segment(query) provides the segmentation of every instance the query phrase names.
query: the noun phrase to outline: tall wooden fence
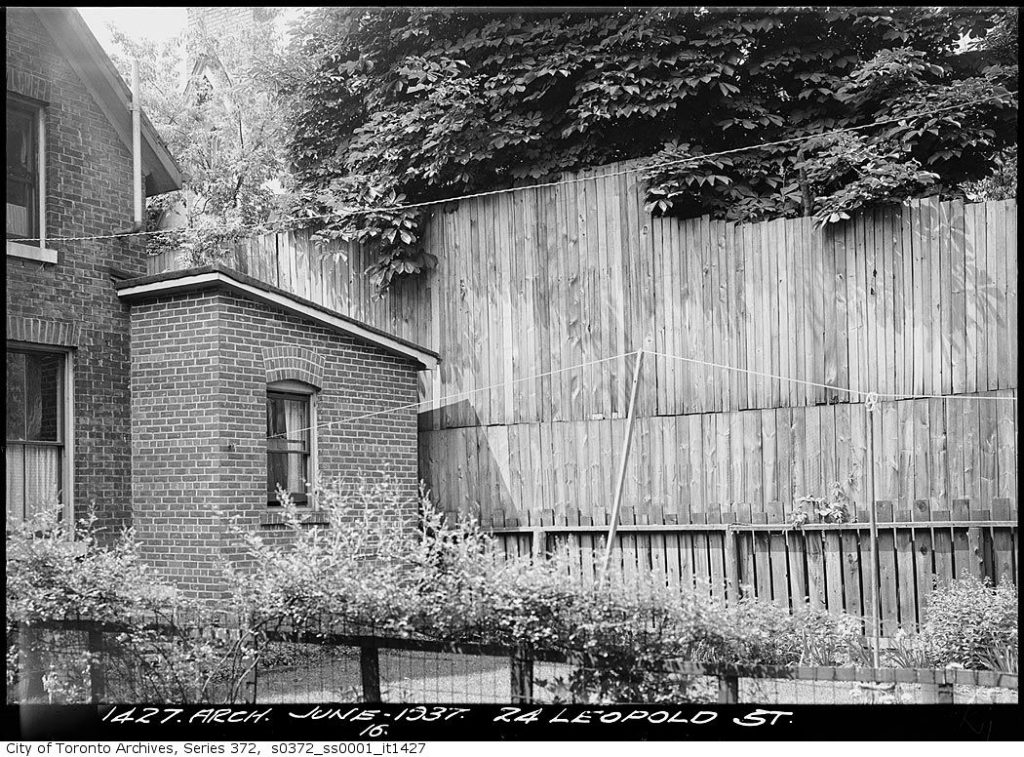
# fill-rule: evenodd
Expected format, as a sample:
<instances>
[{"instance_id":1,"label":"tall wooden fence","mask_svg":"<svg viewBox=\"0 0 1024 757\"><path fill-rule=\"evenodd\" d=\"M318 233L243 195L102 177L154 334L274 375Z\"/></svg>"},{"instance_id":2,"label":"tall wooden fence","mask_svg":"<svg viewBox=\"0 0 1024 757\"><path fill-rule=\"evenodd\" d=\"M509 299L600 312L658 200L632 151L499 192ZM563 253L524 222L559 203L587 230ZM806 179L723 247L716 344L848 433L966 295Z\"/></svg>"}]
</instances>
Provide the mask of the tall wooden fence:
<instances>
[{"instance_id":1,"label":"tall wooden fence","mask_svg":"<svg viewBox=\"0 0 1024 757\"><path fill-rule=\"evenodd\" d=\"M892 502L894 511L917 512L924 501L930 521L947 519L959 499L990 511L1003 499L1016 511L1017 457L1017 321L1016 203L921 200L861 212L850 221L820 229L803 217L745 225L709 219L654 218L643 210L643 189L637 175L617 165L565 177L560 184L462 202L437 211L426 233L426 248L441 260L437 270L376 299L362 272L373 258L354 244L313 244L305 231L256 238L233 253L231 263L244 272L440 352L441 367L422 377L421 475L451 511L476 511L492 528L606 524L636 350L647 350L639 388L637 434L626 483L625 504L634 524L707 524L719 511L741 513L747 524L767 517L792 520L802 497L824 497L837 487L863 512L871 500ZM880 393L879 409L869 414L864 402L867 392ZM153 270L178 264L156 260Z\"/></svg>"}]
</instances>

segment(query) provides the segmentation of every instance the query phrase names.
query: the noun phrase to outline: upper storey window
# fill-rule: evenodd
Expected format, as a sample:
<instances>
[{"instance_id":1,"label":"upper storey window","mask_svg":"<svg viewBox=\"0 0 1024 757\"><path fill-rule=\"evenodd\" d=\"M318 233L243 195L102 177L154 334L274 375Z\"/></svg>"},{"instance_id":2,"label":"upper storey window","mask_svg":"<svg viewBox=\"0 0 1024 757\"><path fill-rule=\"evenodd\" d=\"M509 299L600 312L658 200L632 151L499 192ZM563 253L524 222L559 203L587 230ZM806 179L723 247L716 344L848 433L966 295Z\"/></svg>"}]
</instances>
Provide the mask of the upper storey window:
<instances>
[{"instance_id":1,"label":"upper storey window","mask_svg":"<svg viewBox=\"0 0 1024 757\"><path fill-rule=\"evenodd\" d=\"M6 103L6 156L7 172L5 206L7 254L48 263L57 263L56 251L47 249L45 243L45 128L42 107L8 96Z\"/></svg>"}]
</instances>

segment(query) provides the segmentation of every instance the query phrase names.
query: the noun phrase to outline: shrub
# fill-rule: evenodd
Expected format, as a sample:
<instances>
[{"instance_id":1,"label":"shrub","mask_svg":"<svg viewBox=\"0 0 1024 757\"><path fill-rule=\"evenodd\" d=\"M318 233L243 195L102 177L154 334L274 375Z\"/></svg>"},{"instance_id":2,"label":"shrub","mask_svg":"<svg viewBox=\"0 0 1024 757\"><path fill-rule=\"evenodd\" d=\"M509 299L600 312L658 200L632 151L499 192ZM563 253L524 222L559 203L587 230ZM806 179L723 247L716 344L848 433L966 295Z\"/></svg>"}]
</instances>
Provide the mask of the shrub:
<instances>
[{"instance_id":1,"label":"shrub","mask_svg":"<svg viewBox=\"0 0 1024 757\"><path fill-rule=\"evenodd\" d=\"M1018 646L1018 604L1017 589L1007 580L994 588L988 580L965 576L937 589L931 596L922 633L934 659L940 665L958 664L968 668L998 668L1015 659Z\"/></svg>"},{"instance_id":2,"label":"shrub","mask_svg":"<svg viewBox=\"0 0 1024 757\"><path fill-rule=\"evenodd\" d=\"M229 570L238 609L249 618L254 635L280 624L313 625L324 615L339 616L361 629L458 641L516 645L588 655L599 664L579 666L566 680L548 682L582 701L664 701L685 699L696 682L664 672L663 662L670 659L761 664L845 664L861 626L858 619L832 616L803 606L791 614L787 608L750 600L731 607L705 593L681 592L650 580L624 580L620 575L595 588L581 582L574 544L562 543L543 560L506 555L471 517L447 521L425 495L419 503L422 528L412 528L397 515L407 509L385 484L344 495L331 485L320 487L328 527L306 526L286 497L283 503L291 539L270 541L237 528L252 568Z\"/></svg>"},{"instance_id":3,"label":"shrub","mask_svg":"<svg viewBox=\"0 0 1024 757\"><path fill-rule=\"evenodd\" d=\"M44 696L51 702L81 702L89 699L89 667L97 660L82 631L42 629L48 622L81 619L121 624L122 632L104 634L103 662L111 695L122 701L181 702L203 701L211 684L229 678L230 662L238 651L238 645L194 632L206 624L201 609L162 581L156 572L140 560L137 543L131 530L104 547L97 542L94 517L69 526L52 511L29 521L7 522L6 543L7 597L6 610L9 699L20 682L19 677L41 676Z\"/></svg>"}]
</instances>

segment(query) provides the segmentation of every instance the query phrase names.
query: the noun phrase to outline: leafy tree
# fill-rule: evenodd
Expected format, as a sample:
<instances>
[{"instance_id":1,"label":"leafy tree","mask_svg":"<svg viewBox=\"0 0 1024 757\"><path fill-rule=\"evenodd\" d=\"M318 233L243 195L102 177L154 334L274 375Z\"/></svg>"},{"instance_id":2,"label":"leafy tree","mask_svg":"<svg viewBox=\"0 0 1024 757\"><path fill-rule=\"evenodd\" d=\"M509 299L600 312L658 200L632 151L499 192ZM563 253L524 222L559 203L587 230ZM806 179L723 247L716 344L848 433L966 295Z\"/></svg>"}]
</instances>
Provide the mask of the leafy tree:
<instances>
[{"instance_id":1,"label":"leafy tree","mask_svg":"<svg viewBox=\"0 0 1024 757\"><path fill-rule=\"evenodd\" d=\"M285 129L285 105L273 72L281 68L283 44L269 21L240 28L233 36L215 39L200 32L190 32L161 43L146 39L136 40L113 28L113 40L120 50L111 57L129 82L132 59L138 60L143 108L183 170L183 190L156 198L149 203L151 222L167 214L180 217L184 227L181 234L154 236L150 250L166 247L184 248L197 263L231 240L250 233L253 226L267 222L286 205L281 179L288 183ZM195 71L185 70L193 58L203 56L212 63Z\"/></svg>"},{"instance_id":2,"label":"leafy tree","mask_svg":"<svg viewBox=\"0 0 1024 757\"><path fill-rule=\"evenodd\" d=\"M290 148L307 213L330 214L320 234L376 244L381 256L369 272L384 290L395 276L418 272L435 262L421 250L420 233L429 209L398 206L557 177L560 172L626 159L646 159L649 209L683 215L706 214L742 220L813 214L823 222L840 220L860 205L938 192L962 194L962 184L990 175L1002 150L1015 142L1016 9L923 8L651 9L639 11L492 13L473 10L317 8L305 14L289 70L296 102ZM886 119L888 123L830 137L825 133ZM766 146L716 157L709 155L750 145Z\"/></svg>"}]
</instances>

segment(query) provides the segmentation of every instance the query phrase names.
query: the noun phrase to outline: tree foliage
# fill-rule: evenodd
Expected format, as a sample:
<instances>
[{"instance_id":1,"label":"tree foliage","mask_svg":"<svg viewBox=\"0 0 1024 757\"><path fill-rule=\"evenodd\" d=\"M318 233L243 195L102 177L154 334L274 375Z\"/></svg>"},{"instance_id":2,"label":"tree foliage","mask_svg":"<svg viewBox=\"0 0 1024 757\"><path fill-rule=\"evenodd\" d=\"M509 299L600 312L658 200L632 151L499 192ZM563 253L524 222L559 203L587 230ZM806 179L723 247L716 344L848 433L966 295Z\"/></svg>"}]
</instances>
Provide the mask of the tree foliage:
<instances>
[{"instance_id":1,"label":"tree foliage","mask_svg":"<svg viewBox=\"0 0 1024 757\"><path fill-rule=\"evenodd\" d=\"M197 29L163 42L132 38L113 28L113 40L119 51L111 56L125 78L130 81L132 59L138 60L143 108L183 171L183 190L151 199L149 209L152 222L170 213L182 224L182 233L153 238L151 252L163 247L183 248L195 262L280 213L286 205L281 178L287 181L286 108L276 75L282 68L284 44L269 21L240 27L235 34L216 39Z\"/></svg>"},{"instance_id":2,"label":"tree foliage","mask_svg":"<svg viewBox=\"0 0 1024 757\"><path fill-rule=\"evenodd\" d=\"M561 172L627 159L646 159L649 208L656 212L747 220L814 214L823 222L837 221L861 205L938 192L952 193L992 172L997 154L1015 140L1016 10L951 8L646 9L634 11L498 13L469 10L320 8L309 11L301 24L293 67L296 101L290 149L309 214L332 213L321 234L375 243L381 259L370 271L382 289L397 275L417 272L434 263L422 250L420 233L429 209L393 207L557 177ZM825 133L882 119L899 120L831 137ZM714 157L710 154L763 143L761 148ZM941 108L949 109L920 118L914 114Z\"/></svg>"}]
</instances>

